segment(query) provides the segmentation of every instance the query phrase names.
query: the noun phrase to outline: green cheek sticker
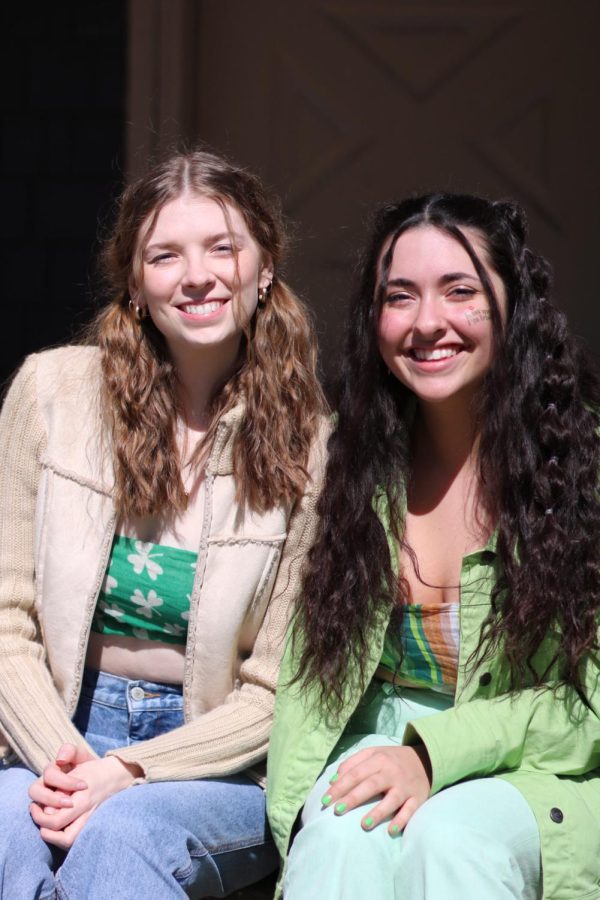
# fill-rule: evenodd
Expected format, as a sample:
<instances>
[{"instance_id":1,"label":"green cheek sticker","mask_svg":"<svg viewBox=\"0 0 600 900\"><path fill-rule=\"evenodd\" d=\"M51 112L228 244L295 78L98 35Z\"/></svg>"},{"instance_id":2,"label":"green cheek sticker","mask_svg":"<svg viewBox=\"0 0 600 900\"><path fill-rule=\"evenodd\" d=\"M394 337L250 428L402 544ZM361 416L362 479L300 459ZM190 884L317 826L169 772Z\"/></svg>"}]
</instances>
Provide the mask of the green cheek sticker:
<instances>
[{"instance_id":1,"label":"green cheek sticker","mask_svg":"<svg viewBox=\"0 0 600 900\"><path fill-rule=\"evenodd\" d=\"M491 319L491 312L487 309L476 309L473 307L469 307L464 313L467 324L474 325Z\"/></svg>"}]
</instances>

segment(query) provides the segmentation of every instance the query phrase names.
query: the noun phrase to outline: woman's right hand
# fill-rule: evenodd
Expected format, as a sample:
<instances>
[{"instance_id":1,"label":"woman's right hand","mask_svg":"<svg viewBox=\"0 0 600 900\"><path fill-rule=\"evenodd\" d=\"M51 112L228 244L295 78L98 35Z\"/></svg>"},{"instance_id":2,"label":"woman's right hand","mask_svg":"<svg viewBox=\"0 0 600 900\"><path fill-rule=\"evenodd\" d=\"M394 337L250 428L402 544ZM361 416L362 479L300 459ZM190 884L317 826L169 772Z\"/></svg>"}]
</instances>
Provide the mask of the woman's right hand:
<instances>
[{"instance_id":1,"label":"woman's right hand","mask_svg":"<svg viewBox=\"0 0 600 900\"><path fill-rule=\"evenodd\" d=\"M67 743L61 746L53 763L46 766L41 775L29 788L29 797L42 808L44 812L51 815L58 810L73 807L73 802L70 796L73 792L86 789L88 785L81 779L68 774L76 765L96 758L85 747Z\"/></svg>"}]
</instances>

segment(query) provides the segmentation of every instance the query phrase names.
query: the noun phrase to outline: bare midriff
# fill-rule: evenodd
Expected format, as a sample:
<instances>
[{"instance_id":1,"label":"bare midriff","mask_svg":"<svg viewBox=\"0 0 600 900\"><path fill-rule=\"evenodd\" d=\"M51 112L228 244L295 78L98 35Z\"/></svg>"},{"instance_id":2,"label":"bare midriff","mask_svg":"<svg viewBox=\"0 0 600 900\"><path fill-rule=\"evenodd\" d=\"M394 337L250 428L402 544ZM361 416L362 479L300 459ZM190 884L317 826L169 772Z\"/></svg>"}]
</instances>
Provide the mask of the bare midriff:
<instances>
[{"instance_id":1,"label":"bare midriff","mask_svg":"<svg viewBox=\"0 0 600 900\"><path fill-rule=\"evenodd\" d=\"M104 635L90 632L86 661L88 667L132 680L140 679L157 683L179 684L183 682L185 647L181 645L161 644L154 640L147 640L116 635Z\"/></svg>"}]
</instances>

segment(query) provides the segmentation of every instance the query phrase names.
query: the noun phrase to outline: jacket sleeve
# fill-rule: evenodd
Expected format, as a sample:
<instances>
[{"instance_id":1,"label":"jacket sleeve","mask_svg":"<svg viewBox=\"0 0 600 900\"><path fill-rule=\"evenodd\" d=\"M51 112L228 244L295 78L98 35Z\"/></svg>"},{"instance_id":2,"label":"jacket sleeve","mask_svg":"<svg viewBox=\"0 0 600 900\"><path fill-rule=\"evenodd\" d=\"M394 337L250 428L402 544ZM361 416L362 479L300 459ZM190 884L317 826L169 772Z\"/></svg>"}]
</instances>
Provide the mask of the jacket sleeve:
<instances>
[{"instance_id":1,"label":"jacket sleeve","mask_svg":"<svg viewBox=\"0 0 600 900\"><path fill-rule=\"evenodd\" d=\"M46 431L37 403L36 376L36 360L34 356L27 359L17 374L7 394L0 416L0 573L0 725L11 747L31 769L39 773L55 756L61 744L67 742L83 745L92 752L70 720L47 667L40 626L35 606L34 540L35 514L40 473L40 459L46 444Z\"/></svg>"},{"instance_id":2,"label":"jacket sleeve","mask_svg":"<svg viewBox=\"0 0 600 900\"><path fill-rule=\"evenodd\" d=\"M141 767L146 781L180 780L231 774L263 761L266 755L272 724L276 684L288 626L301 583L301 567L312 542L317 521L316 506L324 469L324 450L328 428L324 424L311 452L310 477L304 496L296 503L290 518L287 536L269 604L251 654L240 668L239 684L219 706L175 730L137 745L111 751L106 755L115 755L124 762L135 763Z\"/></svg>"},{"instance_id":3,"label":"jacket sleeve","mask_svg":"<svg viewBox=\"0 0 600 900\"><path fill-rule=\"evenodd\" d=\"M477 698L409 724L404 735L404 744L424 743L430 756L433 776L432 793L466 778L484 776L518 768L540 773L570 776L581 775L600 767L600 706L599 663L598 658L590 656L585 663L584 682L587 687L587 697L585 701L570 687L526 689L513 695L506 694L492 699Z\"/></svg>"}]
</instances>

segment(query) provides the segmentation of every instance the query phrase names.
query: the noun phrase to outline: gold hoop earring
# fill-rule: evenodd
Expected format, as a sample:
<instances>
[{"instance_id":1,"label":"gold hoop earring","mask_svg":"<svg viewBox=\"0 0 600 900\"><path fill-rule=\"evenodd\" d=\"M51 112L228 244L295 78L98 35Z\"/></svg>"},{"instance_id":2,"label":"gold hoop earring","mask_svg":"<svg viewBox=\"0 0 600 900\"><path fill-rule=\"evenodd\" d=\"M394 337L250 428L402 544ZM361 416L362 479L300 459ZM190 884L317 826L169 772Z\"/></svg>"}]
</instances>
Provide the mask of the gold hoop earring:
<instances>
[{"instance_id":1,"label":"gold hoop earring","mask_svg":"<svg viewBox=\"0 0 600 900\"><path fill-rule=\"evenodd\" d=\"M128 304L130 312L134 318L137 322L142 322L144 318L148 315L148 311L146 306L141 306L137 303L130 299Z\"/></svg>"},{"instance_id":2,"label":"gold hoop earring","mask_svg":"<svg viewBox=\"0 0 600 900\"><path fill-rule=\"evenodd\" d=\"M263 287L258 287L258 302L263 305L270 294L272 289L272 282L270 282Z\"/></svg>"}]
</instances>

